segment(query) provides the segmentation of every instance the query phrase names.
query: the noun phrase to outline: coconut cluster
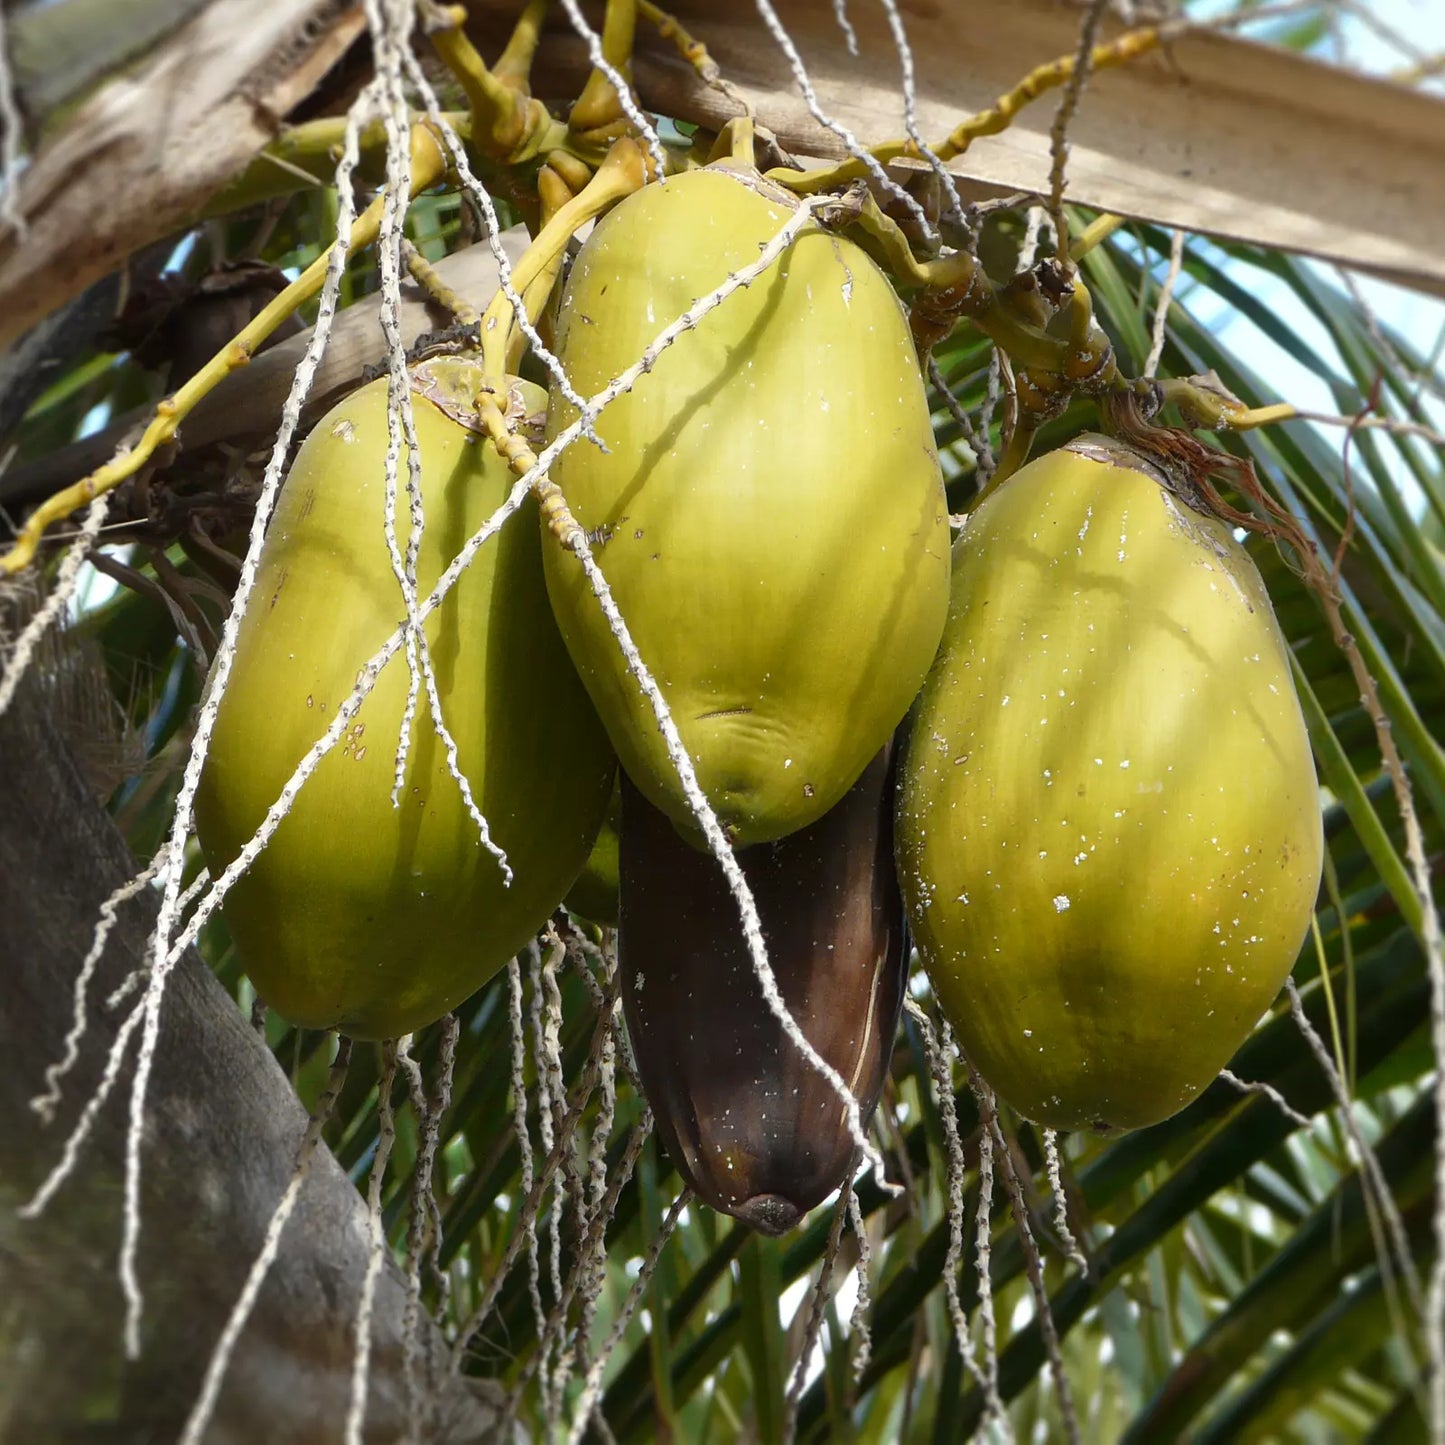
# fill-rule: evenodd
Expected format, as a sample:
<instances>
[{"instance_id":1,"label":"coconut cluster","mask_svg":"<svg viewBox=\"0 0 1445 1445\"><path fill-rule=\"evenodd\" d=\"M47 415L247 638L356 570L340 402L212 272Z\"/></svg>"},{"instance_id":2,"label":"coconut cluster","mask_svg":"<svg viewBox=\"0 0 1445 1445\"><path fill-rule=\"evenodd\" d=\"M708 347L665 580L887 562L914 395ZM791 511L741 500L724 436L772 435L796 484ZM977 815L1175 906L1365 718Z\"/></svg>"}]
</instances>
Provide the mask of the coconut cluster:
<instances>
[{"instance_id":1,"label":"coconut cluster","mask_svg":"<svg viewBox=\"0 0 1445 1445\"><path fill-rule=\"evenodd\" d=\"M906 980L908 932L968 1056L1006 1101L1041 1124L1106 1131L1147 1125L1184 1107L1224 1065L1283 983L1307 927L1323 856L1316 783L1285 647L1254 565L1225 525L1187 509L1140 454L1096 436L1027 465L978 505L953 549L927 398L906 316L887 278L861 249L811 220L769 272L693 321L693 307L755 260L797 203L735 165L689 172L631 195L598 224L574 261L557 314L556 348L578 395L596 394L675 322L688 329L552 468L754 895L777 989L810 1048L846 1083L865 1125L884 1082ZM847 1177L858 1138L838 1090L804 1054L756 977L732 892L707 852L649 701L619 648L576 554L535 515L505 525L425 625L430 661L458 766L422 695L399 791L394 777L410 675L395 659L226 903L226 921L261 996L296 1023L385 1038L425 1026L487 981L561 905L618 929L625 1013L641 1077L675 1166L706 1201L772 1233L787 1228ZM213 873L235 859L402 612L383 524L388 390L382 380L343 401L303 444L282 493L197 801L197 830ZM516 480L506 461L419 377L414 398L426 523L416 564L422 595ZM569 401L514 381L515 411L545 414L550 437L577 420ZM484 847L456 772L462 772L497 847Z\"/></svg>"}]
</instances>

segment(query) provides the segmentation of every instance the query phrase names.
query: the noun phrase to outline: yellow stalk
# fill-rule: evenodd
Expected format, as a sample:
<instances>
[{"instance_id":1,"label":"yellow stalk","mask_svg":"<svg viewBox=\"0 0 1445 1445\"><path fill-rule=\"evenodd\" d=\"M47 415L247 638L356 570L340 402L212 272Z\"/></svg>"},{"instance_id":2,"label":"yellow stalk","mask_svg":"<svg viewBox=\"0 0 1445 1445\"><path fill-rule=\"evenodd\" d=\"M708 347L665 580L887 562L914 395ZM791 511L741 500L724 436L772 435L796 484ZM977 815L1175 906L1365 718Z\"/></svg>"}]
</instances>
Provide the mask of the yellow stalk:
<instances>
[{"instance_id":1,"label":"yellow stalk","mask_svg":"<svg viewBox=\"0 0 1445 1445\"><path fill-rule=\"evenodd\" d=\"M615 142L593 178L581 193L559 208L549 219L513 269L511 278L514 291L523 298L540 276L558 263L573 232L646 183L646 164L642 150L628 137ZM482 324L482 350L485 375L495 383L507 376L507 358L512 348L510 339L515 323L510 300L500 290L486 311Z\"/></svg>"},{"instance_id":2,"label":"yellow stalk","mask_svg":"<svg viewBox=\"0 0 1445 1445\"><path fill-rule=\"evenodd\" d=\"M409 274L433 301L452 315L460 326L470 326L479 322L480 315L475 306L447 283L438 270L409 242L403 242L403 256Z\"/></svg>"},{"instance_id":3,"label":"yellow stalk","mask_svg":"<svg viewBox=\"0 0 1445 1445\"><path fill-rule=\"evenodd\" d=\"M674 16L647 0L636 0L637 15L655 28L660 38L672 43L682 57L705 83L716 84L720 78L720 70L703 43L695 39Z\"/></svg>"},{"instance_id":4,"label":"yellow stalk","mask_svg":"<svg viewBox=\"0 0 1445 1445\"><path fill-rule=\"evenodd\" d=\"M1076 260L1086 254L1122 227L1127 224L1127 218L1109 213L1104 213L1091 222L1070 244L1070 255Z\"/></svg>"},{"instance_id":5,"label":"yellow stalk","mask_svg":"<svg viewBox=\"0 0 1445 1445\"><path fill-rule=\"evenodd\" d=\"M957 317L964 316L1012 356L1017 363L1045 373L1063 373L1069 364L1069 345L1012 313L971 252L959 251L928 261L918 261L898 225L881 211L871 196L861 201L861 208L849 233L904 285L923 288L925 294L915 301L915 340L919 337L918 316L939 320L941 335L951 328Z\"/></svg>"},{"instance_id":6,"label":"yellow stalk","mask_svg":"<svg viewBox=\"0 0 1445 1445\"><path fill-rule=\"evenodd\" d=\"M976 138L1003 132L1023 108L1050 90L1066 84L1075 71L1076 57L1069 54L1037 67L992 106L966 119L943 141L932 148L943 162L962 155ZM797 192L814 193L867 175L867 168L861 160L854 157L833 167L803 172L779 169L767 172L769 178ZM1091 59L1092 69L1103 70L1119 66L1157 48L1163 39L1159 27L1148 27L1126 33L1114 41L1095 47ZM883 163L904 156L918 156L910 142L895 140L870 149L873 158Z\"/></svg>"},{"instance_id":7,"label":"yellow stalk","mask_svg":"<svg viewBox=\"0 0 1445 1445\"><path fill-rule=\"evenodd\" d=\"M1023 416L1019 416L1004 445L994 471L981 489L975 502L980 501L1021 468L1028 460L1037 428Z\"/></svg>"},{"instance_id":8,"label":"yellow stalk","mask_svg":"<svg viewBox=\"0 0 1445 1445\"><path fill-rule=\"evenodd\" d=\"M508 156L521 144L527 132L527 98L491 72L463 29L467 11L462 6L449 6L442 10L450 25L432 31L429 37L435 50L461 86L472 114L473 141L491 155Z\"/></svg>"},{"instance_id":9,"label":"yellow stalk","mask_svg":"<svg viewBox=\"0 0 1445 1445\"><path fill-rule=\"evenodd\" d=\"M730 119L720 131L708 157L709 163L722 159L733 159L756 170L755 125L751 116L744 116Z\"/></svg>"},{"instance_id":10,"label":"yellow stalk","mask_svg":"<svg viewBox=\"0 0 1445 1445\"><path fill-rule=\"evenodd\" d=\"M548 0L529 0L515 26L504 51L492 69L493 76L502 84L524 94L530 94L530 72L541 37L543 23L548 7Z\"/></svg>"},{"instance_id":11,"label":"yellow stalk","mask_svg":"<svg viewBox=\"0 0 1445 1445\"><path fill-rule=\"evenodd\" d=\"M1174 403L1201 428L1244 430L1298 418L1300 414L1293 405L1281 402L1258 408L1248 408L1235 399L1198 385L1189 378L1166 379L1159 384L1165 404Z\"/></svg>"},{"instance_id":12,"label":"yellow stalk","mask_svg":"<svg viewBox=\"0 0 1445 1445\"><path fill-rule=\"evenodd\" d=\"M601 70L594 69L589 75L580 96L570 111L568 122L571 132L588 137L626 120L615 85ZM625 81L629 80L637 14L636 0L608 0L601 42L603 57Z\"/></svg>"},{"instance_id":13,"label":"yellow stalk","mask_svg":"<svg viewBox=\"0 0 1445 1445\"><path fill-rule=\"evenodd\" d=\"M975 139L1004 131L1021 110L1044 94L1067 83L1076 69L1076 56L1068 55L1039 66L996 102L994 106L971 117L958 127L935 150L944 162L963 154ZM1090 66L1097 71L1119 66L1153 50L1161 43L1162 35L1159 27L1146 27L1126 34L1113 41L1094 47Z\"/></svg>"}]
</instances>

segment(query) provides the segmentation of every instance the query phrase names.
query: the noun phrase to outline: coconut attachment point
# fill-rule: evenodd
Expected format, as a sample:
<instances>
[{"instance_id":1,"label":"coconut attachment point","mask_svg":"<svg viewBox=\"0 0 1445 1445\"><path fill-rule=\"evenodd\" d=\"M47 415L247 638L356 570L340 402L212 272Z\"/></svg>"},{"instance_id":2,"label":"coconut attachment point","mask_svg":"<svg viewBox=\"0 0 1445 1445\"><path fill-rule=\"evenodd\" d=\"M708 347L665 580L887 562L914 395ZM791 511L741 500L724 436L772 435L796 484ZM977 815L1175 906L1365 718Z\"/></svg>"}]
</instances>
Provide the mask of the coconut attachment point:
<instances>
[{"instance_id":1,"label":"coconut attachment point","mask_svg":"<svg viewBox=\"0 0 1445 1445\"><path fill-rule=\"evenodd\" d=\"M1306 934L1320 878L1323 844L1315 773L1285 646L1257 570L1226 524L1183 503L1141 451L1089 434L1023 468L976 507L955 547L953 602L941 652L916 708L900 778L897 826L900 881L921 957L964 1051L998 1093L1025 1116L1048 1127L1109 1132L1154 1124L1183 1108L1211 1082L1275 998Z\"/></svg>"}]
</instances>

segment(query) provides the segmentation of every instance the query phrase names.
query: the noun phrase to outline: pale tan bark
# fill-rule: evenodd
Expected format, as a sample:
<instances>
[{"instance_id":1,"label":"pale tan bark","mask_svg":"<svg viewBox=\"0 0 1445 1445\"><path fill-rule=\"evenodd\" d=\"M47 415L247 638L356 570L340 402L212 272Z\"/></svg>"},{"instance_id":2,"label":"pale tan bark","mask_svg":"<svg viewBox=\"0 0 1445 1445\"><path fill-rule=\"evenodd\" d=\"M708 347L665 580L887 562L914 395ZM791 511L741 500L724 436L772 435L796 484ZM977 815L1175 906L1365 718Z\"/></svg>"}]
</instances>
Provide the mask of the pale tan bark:
<instances>
[{"instance_id":1,"label":"pale tan bark","mask_svg":"<svg viewBox=\"0 0 1445 1445\"><path fill-rule=\"evenodd\" d=\"M147 59L106 83L45 141L22 180L18 203L28 229L0 239L0 346L8 345L25 330L142 246L179 228L203 201L275 135L282 117L304 98L364 27L360 7L351 0L216 0L163 40Z\"/></svg>"}]
</instances>

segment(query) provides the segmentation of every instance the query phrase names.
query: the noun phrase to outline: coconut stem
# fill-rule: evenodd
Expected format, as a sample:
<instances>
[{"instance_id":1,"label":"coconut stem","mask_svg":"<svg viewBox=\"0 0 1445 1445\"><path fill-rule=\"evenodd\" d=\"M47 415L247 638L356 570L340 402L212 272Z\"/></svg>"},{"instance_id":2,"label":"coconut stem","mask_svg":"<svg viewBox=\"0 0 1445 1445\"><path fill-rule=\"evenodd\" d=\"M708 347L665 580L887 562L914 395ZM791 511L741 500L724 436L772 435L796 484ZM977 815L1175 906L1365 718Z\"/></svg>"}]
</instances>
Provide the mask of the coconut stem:
<instances>
[{"instance_id":1,"label":"coconut stem","mask_svg":"<svg viewBox=\"0 0 1445 1445\"><path fill-rule=\"evenodd\" d=\"M750 169L756 169L755 125L751 115L730 119L720 131L708 157L708 164L725 159L730 159Z\"/></svg>"},{"instance_id":2,"label":"coconut stem","mask_svg":"<svg viewBox=\"0 0 1445 1445\"><path fill-rule=\"evenodd\" d=\"M495 72L489 69L465 32L465 7L428 5L424 12L426 27L437 54L456 79L466 97L471 116L471 140L485 154L504 163L517 163L566 141L566 127L554 119L543 103L529 96L527 80L541 18L531 4L524 12Z\"/></svg>"},{"instance_id":3,"label":"coconut stem","mask_svg":"<svg viewBox=\"0 0 1445 1445\"><path fill-rule=\"evenodd\" d=\"M569 127L579 135L609 130L626 121L621 101L621 91L629 77L637 16L635 0L608 0L605 11L600 52L608 67L606 71L596 63L569 114ZM613 79L614 74L624 83L620 87Z\"/></svg>"},{"instance_id":4,"label":"coconut stem","mask_svg":"<svg viewBox=\"0 0 1445 1445\"><path fill-rule=\"evenodd\" d=\"M655 28L660 38L673 44L682 58L689 64L704 83L727 94L746 109L746 103L731 85L722 79L720 68L712 58L705 45L693 37L674 16L647 0L636 0L637 15Z\"/></svg>"},{"instance_id":5,"label":"coconut stem","mask_svg":"<svg viewBox=\"0 0 1445 1445\"><path fill-rule=\"evenodd\" d=\"M529 322L535 322L532 307L539 316L557 269L574 232L646 182L646 171L642 152L635 142L625 136L616 142L587 186L571 201L558 208L512 270L511 285L522 301ZM502 382L506 376L510 339L518 323L512 297L499 290L482 319L482 349L484 369L490 382Z\"/></svg>"},{"instance_id":6,"label":"coconut stem","mask_svg":"<svg viewBox=\"0 0 1445 1445\"><path fill-rule=\"evenodd\" d=\"M568 134L584 143L604 143L630 131L641 139L651 159L655 178L660 179L667 171L667 159L657 132L636 101L624 71L630 68L635 22L635 0L608 0L604 22L604 35L600 38L589 26L576 0L561 0L574 31L586 42L594 71L569 117Z\"/></svg>"},{"instance_id":7,"label":"coconut stem","mask_svg":"<svg viewBox=\"0 0 1445 1445\"><path fill-rule=\"evenodd\" d=\"M979 499L992 492L1026 463L1036 434L1036 426L1019 414L1002 448L995 470L979 493Z\"/></svg>"},{"instance_id":8,"label":"coconut stem","mask_svg":"<svg viewBox=\"0 0 1445 1445\"><path fill-rule=\"evenodd\" d=\"M523 93L529 92L531 67L541 38L542 28L548 7L548 0L528 0L501 55L491 70L498 81Z\"/></svg>"},{"instance_id":9,"label":"coconut stem","mask_svg":"<svg viewBox=\"0 0 1445 1445\"><path fill-rule=\"evenodd\" d=\"M400 240L401 256L412 279L427 293L428 297L453 316L457 324L465 328L476 326L480 319L479 313L469 301L447 283L440 273L404 235Z\"/></svg>"},{"instance_id":10,"label":"coconut stem","mask_svg":"<svg viewBox=\"0 0 1445 1445\"><path fill-rule=\"evenodd\" d=\"M1128 218L1110 213L1105 213L1098 216L1071 241L1069 249L1071 258L1076 261L1099 245L1128 223Z\"/></svg>"},{"instance_id":11,"label":"coconut stem","mask_svg":"<svg viewBox=\"0 0 1445 1445\"><path fill-rule=\"evenodd\" d=\"M1037 283L1022 288L996 287L972 252L958 251L927 261L917 260L901 227L880 209L871 195L860 191L840 213L862 245L905 285L922 288L911 305L910 324L920 357L926 361L935 346L951 334L960 317L966 317L1030 375L1031 407L1042 420L1061 411L1076 390L1096 392L1119 384L1119 375L1109 338L1094 322L1092 296L1076 275L1040 309ZM1041 323L1060 302L1069 308L1067 338L1051 336Z\"/></svg>"},{"instance_id":12,"label":"coconut stem","mask_svg":"<svg viewBox=\"0 0 1445 1445\"><path fill-rule=\"evenodd\" d=\"M928 356L933 346L948 336L963 315L1022 364L1062 374L1067 364L1070 344L1052 336L1015 314L971 253L960 250L924 263L916 259L900 226L880 209L872 196L864 193L847 213L856 240L906 286L924 288L913 304L909 321L921 356Z\"/></svg>"},{"instance_id":13,"label":"coconut stem","mask_svg":"<svg viewBox=\"0 0 1445 1445\"><path fill-rule=\"evenodd\" d=\"M402 57L407 76L419 98L428 120L441 138L458 181L479 210L485 222L486 239L498 268L499 288L518 311L517 325L531 344L534 356L547 369L553 389L582 409L581 403L560 364L527 318L525 305L512 282L512 265L500 240L502 228L492 197L473 172L463 140L442 111L425 73L409 50Z\"/></svg>"}]
</instances>

